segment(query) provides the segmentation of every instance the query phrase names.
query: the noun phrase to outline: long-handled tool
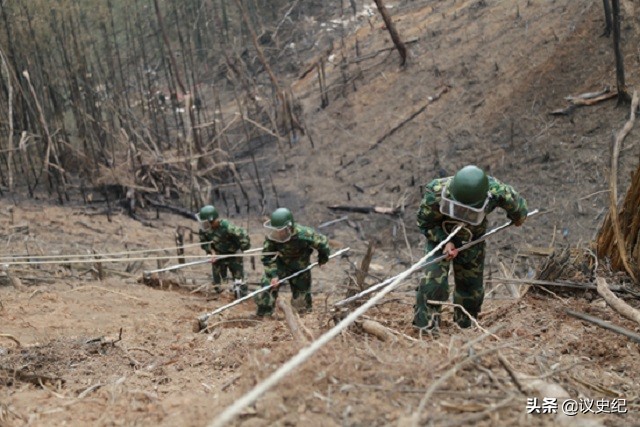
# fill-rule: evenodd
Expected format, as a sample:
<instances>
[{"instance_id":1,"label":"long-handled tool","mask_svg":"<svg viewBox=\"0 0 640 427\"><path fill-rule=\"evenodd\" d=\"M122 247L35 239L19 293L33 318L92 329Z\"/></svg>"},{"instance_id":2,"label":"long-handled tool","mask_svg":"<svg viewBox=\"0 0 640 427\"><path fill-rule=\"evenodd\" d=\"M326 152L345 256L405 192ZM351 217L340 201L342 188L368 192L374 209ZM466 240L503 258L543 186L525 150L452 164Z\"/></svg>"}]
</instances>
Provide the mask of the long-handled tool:
<instances>
[{"instance_id":1,"label":"long-handled tool","mask_svg":"<svg viewBox=\"0 0 640 427\"><path fill-rule=\"evenodd\" d=\"M249 294L211 312L202 315L198 317L197 322L194 326L194 332L198 332L206 328L208 319L214 315L222 312L223 311L251 298L256 295L271 289L313 268L318 265L318 262L314 262L305 268L296 272L289 276L278 280L276 285L270 285L259 289ZM329 256L329 259L339 256L350 250L350 248L344 248Z\"/></svg>"},{"instance_id":2,"label":"long-handled tool","mask_svg":"<svg viewBox=\"0 0 640 427\"><path fill-rule=\"evenodd\" d=\"M191 266L209 263L211 263L212 256L207 257L196 261L180 264L154 270L148 270L143 273L145 278L149 278L151 274L156 273L171 271ZM267 255L274 255L277 253L255 253L262 250L262 248L253 248L255 249L250 249L241 253L233 254L215 255L215 259L221 259L235 257L260 256Z\"/></svg>"},{"instance_id":3,"label":"long-handled tool","mask_svg":"<svg viewBox=\"0 0 640 427\"><path fill-rule=\"evenodd\" d=\"M368 294L376 291L386 286L393 281L396 277L391 277L380 283L370 287L359 293L334 304L335 307L343 306ZM502 230L512 225L513 221L509 221L504 224L489 231L484 234L477 239L471 241L457 248L459 252L467 249L483 241ZM421 268L441 261L445 259L448 255L441 255L422 264ZM528 213L527 217L529 217L539 213L538 208Z\"/></svg>"}]
</instances>

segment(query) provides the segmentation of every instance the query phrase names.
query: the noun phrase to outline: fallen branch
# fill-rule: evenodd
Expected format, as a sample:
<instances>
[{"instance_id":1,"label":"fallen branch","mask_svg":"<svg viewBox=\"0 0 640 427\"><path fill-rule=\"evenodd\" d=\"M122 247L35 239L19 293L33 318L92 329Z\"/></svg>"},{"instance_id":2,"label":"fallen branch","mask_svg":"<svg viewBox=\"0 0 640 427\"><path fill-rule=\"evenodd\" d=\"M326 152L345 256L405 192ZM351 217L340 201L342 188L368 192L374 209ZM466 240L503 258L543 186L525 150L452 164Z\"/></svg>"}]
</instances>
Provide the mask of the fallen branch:
<instances>
[{"instance_id":1,"label":"fallen branch","mask_svg":"<svg viewBox=\"0 0 640 427\"><path fill-rule=\"evenodd\" d=\"M512 283L520 285L535 285L557 287L563 287L587 290L596 290L597 286L591 283L570 282L560 281L551 281L535 279L501 277L502 278L490 279L486 279L484 283ZM628 292L628 290L621 286L612 286L610 289L617 292Z\"/></svg>"},{"instance_id":2,"label":"fallen branch","mask_svg":"<svg viewBox=\"0 0 640 427\"><path fill-rule=\"evenodd\" d=\"M565 309L565 312L571 316L593 323L601 327L612 331L625 336L629 338L636 343L640 343L640 335L620 326L612 324L602 319L583 313Z\"/></svg>"},{"instance_id":3,"label":"fallen branch","mask_svg":"<svg viewBox=\"0 0 640 427\"><path fill-rule=\"evenodd\" d=\"M284 313L286 322L289 328L294 339L299 343L304 345L308 344L308 340L302 332L297 317L288 302L287 302L282 298L277 299L277 305Z\"/></svg>"},{"instance_id":4,"label":"fallen branch","mask_svg":"<svg viewBox=\"0 0 640 427\"><path fill-rule=\"evenodd\" d=\"M498 359L507 372L518 389L522 394L526 395L525 389L519 379L518 374L514 370L510 364L502 354L498 351Z\"/></svg>"},{"instance_id":5,"label":"fallen branch","mask_svg":"<svg viewBox=\"0 0 640 427\"><path fill-rule=\"evenodd\" d=\"M583 106L589 106L617 97L617 92L611 92L609 87L607 86L600 92L585 93L577 96L568 96L564 98L571 104L563 109L554 110L549 113L551 115L570 115L576 108Z\"/></svg>"},{"instance_id":6,"label":"fallen branch","mask_svg":"<svg viewBox=\"0 0 640 427\"><path fill-rule=\"evenodd\" d=\"M620 314L628 319L640 324L640 312L629 305L624 301L613 294L609 288L604 278L596 277L597 289L598 293L603 297L607 304Z\"/></svg>"},{"instance_id":7,"label":"fallen branch","mask_svg":"<svg viewBox=\"0 0 640 427\"><path fill-rule=\"evenodd\" d=\"M401 122L392 128L376 141L377 142L366 151L370 151L385 140L396 132L402 127L427 109L427 107L437 100L445 93L449 92L449 86L444 86L433 96L428 97L428 102Z\"/></svg>"},{"instance_id":8,"label":"fallen branch","mask_svg":"<svg viewBox=\"0 0 640 427\"><path fill-rule=\"evenodd\" d=\"M156 208L163 209L167 210L171 212L176 213L186 218L193 220L197 220L195 214L189 210L179 207L169 205L157 202L148 197L144 197L148 204Z\"/></svg>"},{"instance_id":9,"label":"fallen branch","mask_svg":"<svg viewBox=\"0 0 640 427\"><path fill-rule=\"evenodd\" d=\"M428 102L416 111L410 114L408 117L392 128L382 136L361 155L363 155L375 149L379 145L405 125L426 110L428 106L437 100L445 93L449 92L449 86L443 86L440 90L436 95L428 97ZM342 170L348 167L355 162L358 157L357 157L342 166Z\"/></svg>"},{"instance_id":10,"label":"fallen branch","mask_svg":"<svg viewBox=\"0 0 640 427\"><path fill-rule=\"evenodd\" d=\"M385 327L378 322L371 320L365 320L360 324L364 332L374 336L384 342L389 340L391 337L386 327Z\"/></svg>"}]
</instances>

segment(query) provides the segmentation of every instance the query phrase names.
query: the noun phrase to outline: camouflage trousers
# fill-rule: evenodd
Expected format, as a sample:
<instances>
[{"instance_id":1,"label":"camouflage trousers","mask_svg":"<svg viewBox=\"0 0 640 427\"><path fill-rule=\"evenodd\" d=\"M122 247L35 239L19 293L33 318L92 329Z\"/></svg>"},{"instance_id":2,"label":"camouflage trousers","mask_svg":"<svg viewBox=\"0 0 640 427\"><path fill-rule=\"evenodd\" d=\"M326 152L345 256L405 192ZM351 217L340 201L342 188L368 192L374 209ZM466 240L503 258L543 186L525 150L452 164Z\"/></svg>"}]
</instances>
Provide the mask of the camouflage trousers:
<instances>
[{"instance_id":1,"label":"camouflage trousers","mask_svg":"<svg viewBox=\"0 0 640 427\"><path fill-rule=\"evenodd\" d=\"M312 311L311 278L311 271L308 271L288 280L292 294L291 304L294 309L301 313ZM257 316L272 315L278 295L278 289L258 293L254 298L257 306ZM309 260L305 262L284 263L280 262L277 263L278 271L278 277L283 278L293 274L309 266ZM263 275L262 282L262 287L270 286L270 279Z\"/></svg>"},{"instance_id":2,"label":"camouflage trousers","mask_svg":"<svg viewBox=\"0 0 640 427\"><path fill-rule=\"evenodd\" d=\"M248 289L244 279L244 272L243 259L240 257L230 257L217 260L216 262L212 264L212 282L216 291L220 292L222 291L221 286L222 282L227 280L228 276L227 273L230 272L232 279L240 280L242 284L240 287L240 293L242 297L248 293Z\"/></svg>"},{"instance_id":3,"label":"camouflage trousers","mask_svg":"<svg viewBox=\"0 0 640 427\"><path fill-rule=\"evenodd\" d=\"M448 274L451 262L453 266L455 287L453 302L462 306L474 319L479 314L484 298L483 276L485 252L485 243L482 242L461 252L451 261L443 260L425 267L423 276L417 289L413 325L420 328L429 326L432 320L437 321L441 311L441 305L427 304L427 300L438 301L446 301L449 296ZM461 327L466 328L471 326L471 320L461 309L454 308L454 321ZM438 244L434 242L428 241L425 247L425 253L432 251ZM454 244L458 247L462 244L454 240ZM432 258L438 257L442 253L436 253Z\"/></svg>"}]
</instances>

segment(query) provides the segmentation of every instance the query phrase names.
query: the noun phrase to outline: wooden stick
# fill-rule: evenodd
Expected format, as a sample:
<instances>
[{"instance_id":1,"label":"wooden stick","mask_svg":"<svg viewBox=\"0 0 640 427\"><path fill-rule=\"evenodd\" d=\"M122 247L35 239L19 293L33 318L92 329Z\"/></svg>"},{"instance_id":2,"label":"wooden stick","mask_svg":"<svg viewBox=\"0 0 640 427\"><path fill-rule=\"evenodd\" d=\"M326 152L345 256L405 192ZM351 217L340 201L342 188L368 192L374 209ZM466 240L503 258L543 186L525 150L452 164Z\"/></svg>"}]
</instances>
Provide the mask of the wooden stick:
<instances>
[{"instance_id":1,"label":"wooden stick","mask_svg":"<svg viewBox=\"0 0 640 427\"><path fill-rule=\"evenodd\" d=\"M521 393L526 395L525 390L518 377L517 373L515 372L510 364L502 354L498 351L498 359L507 372L518 389Z\"/></svg>"},{"instance_id":2,"label":"wooden stick","mask_svg":"<svg viewBox=\"0 0 640 427\"><path fill-rule=\"evenodd\" d=\"M550 281L535 279L515 278L500 277L502 278L490 279L486 279L484 283L512 283L524 285L537 285L559 287L564 287L580 289L591 290L597 289L597 286L590 283L555 281ZM612 286L610 289L614 291L624 292L626 288L619 286Z\"/></svg>"},{"instance_id":3,"label":"wooden stick","mask_svg":"<svg viewBox=\"0 0 640 427\"><path fill-rule=\"evenodd\" d=\"M390 339L390 335L386 328L378 322L368 319L363 321L361 325L364 332L365 332L376 337L382 341L387 341Z\"/></svg>"},{"instance_id":4,"label":"wooden stick","mask_svg":"<svg viewBox=\"0 0 640 427\"><path fill-rule=\"evenodd\" d=\"M289 303L285 301L281 298L278 298L277 302L277 306L283 311L288 326L295 341L304 345L308 344L308 341L305 336L302 332L295 314L292 309Z\"/></svg>"},{"instance_id":5,"label":"wooden stick","mask_svg":"<svg viewBox=\"0 0 640 427\"><path fill-rule=\"evenodd\" d=\"M601 319L593 316L588 315L584 313L573 311L574 310L565 309L565 312L571 316L596 324L596 325L620 334L626 336L635 342L640 343L640 335L636 334L628 329L612 324Z\"/></svg>"},{"instance_id":6,"label":"wooden stick","mask_svg":"<svg viewBox=\"0 0 640 427\"><path fill-rule=\"evenodd\" d=\"M597 289L598 292L607 303L611 307L623 316L639 324L640 324L640 312L629 305L624 301L613 294L609 288L604 278L596 277Z\"/></svg>"},{"instance_id":7,"label":"wooden stick","mask_svg":"<svg viewBox=\"0 0 640 427\"><path fill-rule=\"evenodd\" d=\"M386 139L392 135L406 124L412 120L427 109L427 107L437 100L445 93L449 92L449 86L444 86L433 96L428 98L428 102L401 122L396 125L376 141L374 145L370 147L367 151L371 151L375 147L381 143Z\"/></svg>"}]
</instances>

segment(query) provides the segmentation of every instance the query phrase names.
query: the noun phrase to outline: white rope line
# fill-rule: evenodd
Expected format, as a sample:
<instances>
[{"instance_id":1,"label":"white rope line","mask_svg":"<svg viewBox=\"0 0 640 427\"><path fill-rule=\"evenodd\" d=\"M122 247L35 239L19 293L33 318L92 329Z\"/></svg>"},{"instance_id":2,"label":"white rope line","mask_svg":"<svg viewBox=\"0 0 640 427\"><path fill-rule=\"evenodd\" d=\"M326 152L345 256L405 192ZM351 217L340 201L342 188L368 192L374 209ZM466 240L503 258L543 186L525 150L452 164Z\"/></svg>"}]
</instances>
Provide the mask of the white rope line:
<instances>
[{"instance_id":1,"label":"white rope line","mask_svg":"<svg viewBox=\"0 0 640 427\"><path fill-rule=\"evenodd\" d=\"M66 259L35 261L18 261L12 262L0 261L0 264L8 266L11 265L35 265L58 264L83 264L92 263L115 262L148 261L173 259L178 258L192 259L196 258L205 262L212 259L214 255L207 256L197 255L169 255L171 256L151 257L112 258L78 259ZM240 257L248 257L268 255L274 255L278 253L274 252L265 252L263 253L248 253L226 254L215 255L217 259ZM98 257L96 254L94 257Z\"/></svg>"},{"instance_id":2,"label":"white rope line","mask_svg":"<svg viewBox=\"0 0 640 427\"><path fill-rule=\"evenodd\" d=\"M106 257L112 257L125 255L175 250L188 247L199 246L202 244L207 244L212 242L203 242L199 243L189 244L177 247L173 247L158 249L136 250L132 251L95 254L71 254L49 255L21 255L17 256L10 255L0 256L0 263L7 263L4 261L31 260L63 259L61 260L66 262L66 258L83 258ZM262 247L258 248L253 248L243 252L244 254L262 251ZM198 257L202 258L202 255L193 256L187 255L180 256L176 255L169 258L181 257L188 258ZM167 257L159 257L158 259L164 259ZM157 258L147 258L150 259L155 259Z\"/></svg>"},{"instance_id":3,"label":"white rope line","mask_svg":"<svg viewBox=\"0 0 640 427\"><path fill-rule=\"evenodd\" d=\"M270 376L257 385L251 390L228 407L207 426L211 427L221 427L227 424L247 406L251 404L293 370L303 363L324 345L353 323L360 316L379 301L387 294L399 286L403 280L413 273L421 268L422 264L453 237L462 227L458 226L450 235L435 248L407 270L395 277L398 277L390 284L357 309L351 313L335 326L324 334L319 338L308 346L300 350L297 355L284 364Z\"/></svg>"},{"instance_id":4,"label":"white rope line","mask_svg":"<svg viewBox=\"0 0 640 427\"><path fill-rule=\"evenodd\" d=\"M201 243L196 243L179 246L156 249L145 249L111 253L93 254L79 254L57 255L5 255L7 254L0 255L0 262L5 259L11 259L15 260L22 259L46 259L64 257L72 257L77 258L97 256L119 256L123 255L134 254L172 250L202 245L211 242L203 242Z\"/></svg>"}]
</instances>

